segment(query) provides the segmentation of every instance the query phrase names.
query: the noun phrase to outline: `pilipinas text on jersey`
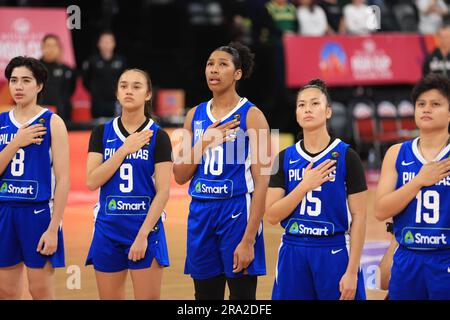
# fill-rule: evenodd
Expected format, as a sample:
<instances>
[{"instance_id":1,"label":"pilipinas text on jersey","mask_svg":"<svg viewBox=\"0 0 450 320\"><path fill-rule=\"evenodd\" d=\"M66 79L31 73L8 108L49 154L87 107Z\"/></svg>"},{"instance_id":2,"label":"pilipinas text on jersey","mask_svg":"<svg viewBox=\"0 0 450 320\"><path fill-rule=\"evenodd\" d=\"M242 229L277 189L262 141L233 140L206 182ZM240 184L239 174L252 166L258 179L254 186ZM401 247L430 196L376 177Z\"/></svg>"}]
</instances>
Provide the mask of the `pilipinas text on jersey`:
<instances>
[{"instance_id":1,"label":"pilipinas text on jersey","mask_svg":"<svg viewBox=\"0 0 450 320\"><path fill-rule=\"evenodd\" d=\"M202 199L227 199L248 193L252 193L254 189L254 185L251 171L250 144L247 132L246 120L249 109L254 105L245 98L242 98L233 110L221 119L221 123L225 123L238 118L240 122L239 129L236 133L236 139L224 143L214 148L206 150L189 186L189 193L193 198ZM208 102L202 103L198 105L192 120L193 139L192 146L199 140L207 128L209 126L217 121L211 113L211 107L212 99Z\"/></svg>"},{"instance_id":2,"label":"pilipinas text on jersey","mask_svg":"<svg viewBox=\"0 0 450 320\"><path fill-rule=\"evenodd\" d=\"M55 180L52 163L51 146L51 139L50 120L53 113L46 109L44 109L26 123L31 125L40 124L46 126L46 134L42 137L43 141L39 144L31 144L18 150L16 154L12 159L3 173L0 177L0 202L12 201L17 202L42 202L52 200L54 195ZM18 123L14 116L14 110L0 114L0 151L2 151L13 139L22 125Z\"/></svg>"},{"instance_id":3,"label":"pilipinas text on jersey","mask_svg":"<svg viewBox=\"0 0 450 320\"><path fill-rule=\"evenodd\" d=\"M446 177L437 183L431 186L422 188L411 202L407 206L404 210L394 217L394 233L399 244L412 249L435 249L450 248L450 177ZM420 153L418 146L419 138L410 141L404 142L401 146L396 162L396 168L398 175L396 187L397 189L409 182L418 174L423 165L427 162ZM450 143L442 151L434 160L439 161L449 157L450 155Z\"/></svg>"},{"instance_id":4,"label":"pilipinas text on jersey","mask_svg":"<svg viewBox=\"0 0 450 320\"><path fill-rule=\"evenodd\" d=\"M349 229L351 220L347 199L346 180L346 163L345 158L348 145L336 138L324 151L314 157L309 156L301 147L300 142L286 148L283 166L286 181L285 188L286 194L291 193L302 180L305 169L311 161L314 168L328 159L336 160L336 170L330 174L334 178L315 189L308 192L290 215L280 223L285 230L283 241L291 243L318 246L326 246L332 244L345 244L345 235Z\"/></svg>"},{"instance_id":5,"label":"pilipinas text on jersey","mask_svg":"<svg viewBox=\"0 0 450 320\"><path fill-rule=\"evenodd\" d=\"M152 130L153 134L149 143L137 151L127 156L114 174L100 189L100 199L96 209L96 228L107 236L118 241L131 244L145 219L156 192L154 182L154 174L155 170L154 157L154 153L156 137L159 127L151 118L143 130ZM103 160L106 161L122 146L126 138L120 130L118 124L119 118L116 118L112 121L105 124L103 136Z\"/></svg>"}]
</instances>

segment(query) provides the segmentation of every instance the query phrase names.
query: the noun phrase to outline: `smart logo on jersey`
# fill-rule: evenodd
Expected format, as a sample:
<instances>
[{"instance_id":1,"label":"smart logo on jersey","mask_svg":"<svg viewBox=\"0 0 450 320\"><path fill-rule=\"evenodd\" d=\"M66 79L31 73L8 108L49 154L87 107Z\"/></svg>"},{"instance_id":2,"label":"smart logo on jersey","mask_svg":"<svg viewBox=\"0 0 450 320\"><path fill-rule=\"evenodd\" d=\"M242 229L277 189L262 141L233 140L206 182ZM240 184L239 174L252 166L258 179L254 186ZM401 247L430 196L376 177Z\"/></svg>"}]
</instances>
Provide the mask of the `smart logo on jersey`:
<instances>
[{"instance_id":1,"label":"smart logo on jersey","mask_svg":"<svg viewBox=\"0 0 450 320\"><path fill-rule=\"evenodd\" d=\"M202 198L223 199L227 198L231 198L233 193L233 182L230 180L217 180L197 179L194 185L194 189L191 193L192 197Z\"/></svg>"},{"instance_id":2,"label":"smart logo on jersey","mask_svg":"<svg viewBox=\"0 0 450 320\"><path fill-rule=\"evenodd\" d=\"M408 231L405 236L404 238L404 242L407 244L411 244L414 243L414 237L411 231Z\"/></svg>"},{"instance_id":3,"label":"smart logo on jersey","mask_svg":"<svg viewBox=\"0 0 450 320\"><path fill-rule=\"evenodd\" d=\"M113 215L146 215L150 207L150 197L146 196L108 196L106 199L106 214Z\"/></svg>"},{"instance_id":4,"label":"smart logo on jersey","mask_svg":"<svg viewBox=\"0 0 450 320\"><path fill-rule=\"evenodd\" d=\"M5 179L0 182L0 198L4 198L12 200L19 199L34 200L37 196L38 184L36 181L26 180L19 180Z\"/></svg>"},{"instance_id":5,"label":"smart logo on jersey","mask_svg":"<svg viewBox=\"0 0 450 320\"><path fill-rule=\"evenodd\" d=\"M111 211L115 211L117 209L117 205L115 200L113 199L111 199L108 204L108 209Z\"/></svg>"},{"instance_id":6,"label":"smart logo on jersey","mask_svg":"<svg viewBox=\"0 0 450 320\"><path fill-rule=\"evenodd\" d=\"M443 248L448 248L450 245L448 239L450 236L450 229L440 228L404 228L402 234L403 243L409 247L414 248L432 249Z\"/></svg>"},{"instance_id":7,"label":"smart logo on jersey","mask_svg":"<svg viewBox=\"0 0 450 320\"><path fill-rule=\"evenodd\" d=\"M45 118L40 118L38 121L38 123L43 124L47 121L46 120Z\"/></svg>"},{"instance_id":8,"label":"smart logo on jersey","mask_svg":"<svg viewBox=\"0 0 450 320\"><path fill-rule=\"evenodd\" d=\"M334 226L332 223L321 221L317 221L302 219L291 219L288 223L286 229L289 234L297 236L330 236L334 234Z\"/></svg>"}]
</instances>

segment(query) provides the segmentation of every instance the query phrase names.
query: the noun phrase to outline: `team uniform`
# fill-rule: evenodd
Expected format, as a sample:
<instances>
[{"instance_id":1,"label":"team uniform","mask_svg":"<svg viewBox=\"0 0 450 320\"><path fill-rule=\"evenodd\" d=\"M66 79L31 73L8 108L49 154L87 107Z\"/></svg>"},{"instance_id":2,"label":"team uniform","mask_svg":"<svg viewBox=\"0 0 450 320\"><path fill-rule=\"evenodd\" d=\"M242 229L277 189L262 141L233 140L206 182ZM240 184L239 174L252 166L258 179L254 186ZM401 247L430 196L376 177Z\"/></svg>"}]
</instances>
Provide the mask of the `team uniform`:
<instances>
[{"instance_id":1,"label":"team uniform","mask_svg":"<svg viewBox=\"0 0 450 320\"><path fill-rule=\"evenodd\" d=\"M44 109L26 123L30 125L39 124L44 125L47 131L40 144L33 144L20 148L0 177L0 242L2 246L0 253L0 267L10 267L22 262L29 268L43 268L48 260L54 268L65 266L62 227L58 227L58 244L56 252L50 256L43 255L36 251L41 236L48 229L52 216L52 210L55 185L55 178L53 170L51 150L51 134L50 121L53 113L46 109ZM13 139L22 125L18 123L14 116L14 110L0 114L0 152L4 149Z\"/></svg>"},{"instance_id":2,"label":"team uniform","mask_svg":"<svg viewBox=\"0 0 450 320\"><path fill-rule=\"evenodd\" d=\"M315 167L328 159L337 160L336 169L332 174L334 178L308 193L289 216L281 222L281 226L285 229L279 250L275 281L272 296L273 300L298 299L313 300L318 299L323 300L340 299L339 283L346 270L349 261L348 240L348 232L350 228L351 220L347 199L348 167L352 168L352 174L361 176L359 186L352 186L352 194L366 190L363 168L357 155L353 150L351 155L348 149L348 145L338 139L332 139L328 147L317 155L308 154L301 141L289 147L280 153L278 157L280 167L277 174L275 166L269 187L279 187L284 189L286 194L292 192L301 181L305 170L309 163L313 162ZM355 299L365 299L365 292L361 269L358 274L358 281ZM352 164L349 163L352 155Z\"/></svg>"},{"instance_id":3,"label":"team uniform","mask_svg":"<svg viewBox=\"0 0 450 320\"><path fill-rule=\"evenodd\" d=\"M431 186L422 188L417 195L407 206L404 210L394 217L394 233L399 246L394 255L389 288L389 299L450 299L450 176ZM418 148L419 138L402 143L396 162L396 168L398 175L396 189L398 189L413 179L427 162L420 153ZM435 162L450 157L450 144L448 144L436 158Z\"/></svg>"},{"instance_id":4,"label":"team uniform","mask_svg":"<svg viewBox=\"0 0 450 320\"><path fill-rule=\"evenodd\" d=\"M236 118L240 120L239 130L234 141L229 141L206 151L190 183L189 192L192 198L189 209L187 243L187 254L185 266L185 274L190 274L193 279L198 280L208 279L223 274L228 278L241 278L245 272L233 273L233 255L244 234L250 213L251 198L254 187L251 171L250 150L250 143L249 138L246 134L247 129L246 122L248 111L254 105L243 97L233 110L221 119L221 123L226 123ZM207 127L216 122L211 112L211 101L198 104L192 120L193 145L200 139ZM262 222L255 240L253 261L246 270L249 275L262 275L266 273Z\"/></svg>"},{"instance_id":5,"label":"team uniform","mask_svg":"<svg viewBox=\"0 0 450 320\"><path fill-rule=\"evenodd\" d=\"M169 259L163 221L165 217L164 211L148 238L148 247L144 258L135 262L128 259L130 249L146 217L156 193L154 180L155 164L164 161L171 161L171 148L169 136L151 119L147 120L137 131L152 130L153 134L149 143L134 153L127 156L119 168L114 174L100 189L100 198L94 209L95 228L92 242L85 265L93 264L95 270L103 272L116 272L128 269L142 269L150 267L154 258L160 266L169 267ZM94 129L89 148L89 152L103 153L103 161L108 160L123 144L128 134L119 117Z\"/></svg>"}]
</instances>

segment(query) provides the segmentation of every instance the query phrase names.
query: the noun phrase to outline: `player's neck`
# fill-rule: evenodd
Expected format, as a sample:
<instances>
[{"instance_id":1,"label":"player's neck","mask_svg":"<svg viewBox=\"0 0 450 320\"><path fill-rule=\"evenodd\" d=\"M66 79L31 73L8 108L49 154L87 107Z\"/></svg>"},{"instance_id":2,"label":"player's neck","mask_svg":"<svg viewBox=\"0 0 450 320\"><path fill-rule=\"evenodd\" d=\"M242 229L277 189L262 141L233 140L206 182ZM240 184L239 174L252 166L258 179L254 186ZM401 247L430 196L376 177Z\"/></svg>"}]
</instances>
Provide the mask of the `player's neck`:
<instances>
[{"instance_id":1,"label":"player's neck","mask_svg":"<svg viewBox=\"0 0 450 320\"><path fill-rule=\"evenodd\" d=\"M211 108L211 110L216 119L222 118L222 116L226 115L228 112L235 108L235 107L241 98L235 91L234 92L221 94L214 94L212 103ZM220 117L216 117L216 115L218 116Z\"/></svg>"},{"instance_id":2,"label":"player's neck","mask_svg":"<svg viewBox=\"0 0 450 320\"><path fill-rule=\"evenodd\" d=\"M447 130L440 132L432 132L428 133L424 132L421 132L419 140L419 149L423 156L428 162L436 158L436 157L448 143L449 138L449 134Z\"/></svg>"},{"instance_id":3,"label":"player's neck","mask_svg":"<svg viewBox=\"0 0 450 320\"><path fill-rule=\"evenodd\" d=\"M317 129L312 131L306 132L304 132L304 139L303 137L305 149L309 152L309 153L314 154L318 153L322 151L327 147L330 142L331 137L326 129L327 128L319 128Z\"/></svg>"},{"instance_id":4,"label":"player's neck","mask_svg":"<svg viewBox=\"0 0 450 320\"><path fill-rule=\"evenodd\" d=\"M138 110L135 112L123 112L121 116L121 121L125 129L130 133L134 132L147 120L145 116L142 112L142 110Z\"/></svg>"},{"instance_id":5,"label":"player's neck","mask_svg":"<svg viewBox=\"0 0 450 320\"><path fill-rule=\"evenodd\" d=\"M20 123L25 123L30 119L37 115L43 108L39 106L34 102L27 104L18 104L14 107L14 111L13 111L15 119Z\"/></svg>"}]
</instances>

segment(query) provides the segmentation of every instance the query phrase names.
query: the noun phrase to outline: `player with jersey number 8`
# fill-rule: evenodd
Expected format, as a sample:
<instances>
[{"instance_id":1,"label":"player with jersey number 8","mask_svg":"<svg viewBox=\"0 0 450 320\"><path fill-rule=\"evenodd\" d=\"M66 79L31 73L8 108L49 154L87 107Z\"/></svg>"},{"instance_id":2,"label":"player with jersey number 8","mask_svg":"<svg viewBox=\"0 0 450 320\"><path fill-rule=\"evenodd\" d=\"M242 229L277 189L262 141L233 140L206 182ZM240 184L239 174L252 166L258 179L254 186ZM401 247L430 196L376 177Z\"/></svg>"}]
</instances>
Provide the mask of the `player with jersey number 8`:
<instances>
[{"instance_id":1,"label":"player with jersey number 8","mask_svg":"<svg viewBox=\"0 0 450 320\"><path fill-rule=\"evenodd\" d=\"M68 134L63 120L57 115L38 105L38 100L43 91L47 78L47 70L37 59L26 57L17 57L12 59L5 69L5 74L15 105L11 111L0 114L0 292L0 299L19 299L22 293L24 264L27 268L27 275L30 294L35 299L54 299L53 281L55 268L64 267L64 252L62 228L62 218L70 187Z\"/></svg>"}]
</instances>

